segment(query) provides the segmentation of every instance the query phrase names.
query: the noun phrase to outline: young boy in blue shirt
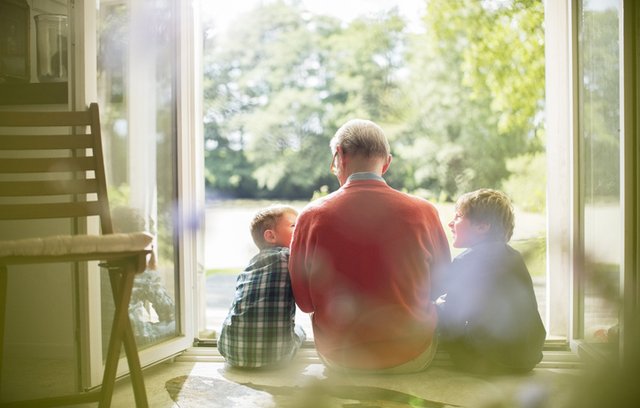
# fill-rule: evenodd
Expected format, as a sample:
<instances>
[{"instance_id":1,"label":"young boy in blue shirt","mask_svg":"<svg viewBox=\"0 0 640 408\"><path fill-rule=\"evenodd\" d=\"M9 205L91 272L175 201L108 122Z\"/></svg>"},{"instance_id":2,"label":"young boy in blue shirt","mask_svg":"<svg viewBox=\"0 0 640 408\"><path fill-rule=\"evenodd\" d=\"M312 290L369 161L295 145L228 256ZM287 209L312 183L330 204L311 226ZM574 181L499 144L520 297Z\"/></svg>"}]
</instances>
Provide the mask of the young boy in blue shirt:
<instances>
[{"instance_id":1,"label":"young boy in blue shirt","mask_svg":"<svg viewBox=\"0 0 640 408\"><path fill-rule=\"evenodd\" d=\"M467 249L453 260L443 291L447 296L440 296L439 319L440 339L457 367L476 373L496 374L528 372L541 360L546 332L539 314L531 277L520 253L507 244L511 237L514 227L514 217L511 201L501 192L489 189L482 189L462 195L457 201L455 217L448 225L453 233L453 247Z\"/></svg>"},{"instance_id":2,"label":"young boy in blue shirt","mask_svg":"<svg viewBox=\"0 0 640 408\"><path fill-rule=\"evenodd\" d=\"M306 336L303 329L295 324L296 305L293 297L288 269L289 247L298 212L292 207L284 205L274 205L259 211L254 217L251 223L251 232L253 240L260 251L237 278L235 296L228 314L223 324L217 348L228 364L234 367L251 368L276 368L288 362L293 358Z\"/></svg>"}]
</instances>

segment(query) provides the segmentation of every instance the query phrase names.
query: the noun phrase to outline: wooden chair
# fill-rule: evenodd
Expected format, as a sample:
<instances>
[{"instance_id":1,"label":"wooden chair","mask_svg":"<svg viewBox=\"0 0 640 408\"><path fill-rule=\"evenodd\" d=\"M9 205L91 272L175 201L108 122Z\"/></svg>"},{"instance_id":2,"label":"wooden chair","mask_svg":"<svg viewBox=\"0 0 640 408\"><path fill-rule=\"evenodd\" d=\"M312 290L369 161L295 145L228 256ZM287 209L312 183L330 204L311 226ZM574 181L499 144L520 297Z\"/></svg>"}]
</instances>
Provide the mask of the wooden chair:
<instances>
[{"instance_id":1,"label":"wooden chair","mask_svg":"<svg viewBox=\"0 0 640 408\"><path fill-rule=\"evenodd\" d=\"M102 385L99 390L51 398L5 403L0 406L56 406L99 401L99 407L110 407L115 382L117 366L122 343L125 349L137 408L148 406L140 362L128 313L128 309L135 275L145 270L152 251L150 247L154 237L147 233L117 234L113 231L108 200L102 149L98 105L93 102L87 110L70 112L0 112L0 216L0 220L25 220L32 223L45 219L78 219L98 216L100 221L101 235L49 236L0 242L0 371L2 367L8 267L12 265L96 261L108 271L115 304L115 311L105 364Z\"/></svg>"}]
</instances>

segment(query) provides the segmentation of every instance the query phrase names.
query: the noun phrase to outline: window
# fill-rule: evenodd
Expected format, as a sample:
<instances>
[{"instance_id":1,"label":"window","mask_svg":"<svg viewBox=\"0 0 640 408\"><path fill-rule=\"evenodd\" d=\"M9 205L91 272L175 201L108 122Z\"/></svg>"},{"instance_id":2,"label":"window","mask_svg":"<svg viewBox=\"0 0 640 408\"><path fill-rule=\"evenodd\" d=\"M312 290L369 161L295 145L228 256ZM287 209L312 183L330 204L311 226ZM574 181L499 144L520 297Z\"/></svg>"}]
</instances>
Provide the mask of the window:
<instances>
[{"instance_id":1,"label":"window","mask_svg":"<svg viewBox=\"0 0 640 408\"><path fill-rule=\"evenodd\" d=\"M637 73L631 69L637 56L633 45L634 27L630 22L637 18L633 7L623 7L623 1L575 1L547 2L546 19L547 38L555 40L547 42L547 107L549 174L556 174L548 182L549 239L555 244L548 246L549 299L552 307L547 312L552 335L569 340L574 349L608 355L617 353L625 331L620 315L624 304L627 316L633 313L638 289L632 285L637 279L635 251L637 243L637 193L634 186L636 178L636 155L633 142L636 129L637 108L633 102ZM624 302L619 301L624 292Z\"/></svg>"},{"instance_id":2,"label":"window","mask_svg":"<svg viewBox=\"0 0 640 408\"><path fill-rule=\"evenodd\" d=\"M98 95L101 112L114 229L123 232L146 230L156 235L157 270L148 270L136 278L130 312L138 347L142 349L177 335L176 258L176 237L174 204L177 198L175 157L176 135L176 73L175 62L175 23L171 16L175 7L175 1L165 0L151 3L101 2L98 16ZM112 311L109 280L105 278L102 286L103 314ZM106 350L110 327L103 327L103 350ZM112 318L107 317L102 320L108 324Z\"/></svg>"},{"instance_id":3,"label":"window","mask_svg":"<svg viewBox=\"0 0 640 408\"><path fill-rule=\"evenodd\" d=\"M618 301L623 250L623 229L624 223L621 202L621 146L620 117L621 107L620 77L621 61L620 48L621 3L614 0L580 1L578 11L578 118L579 168L580 238L582 262L577 270L579 286L577 336L591 343L608 344L617 349L618 333Z\"/></svg>"},{"instance_id":4,"label":"window","mask_svg":"<svg viewBox=\"0 0 640 408\"><path fill-rule=\"evenodd\" d=\"M192 166L199 164L197 144L193 142L199 132L194 120L198 108L190 97L197 86L192 69L197 55L189 52L196 39L192 30L196 21L190 3L179 0L164 0L149 2L102 0L94 3L76 2L74 12L76 43L83 47L74 65L78 71L79 93L87 100L99 102L110 200L115 230L125 231L144 229L153 233L157 268L148 270L136 277L129 311L142 366L151 364L186 349L193 340L192 308L195 300L190 291L197 272L196 213L199 191ZM83 388L99 385L102 374L102 354L94 351L104 349L110 327L104 327L113 306L108 283L89 274L88 281L81 286L80 297L81 309L88 326L80 337L83 366ZM127 366L122 359L118 367L118 376L127 373ZM81 95L76 103L86 103Z\"/></svg>"}]
</instances>

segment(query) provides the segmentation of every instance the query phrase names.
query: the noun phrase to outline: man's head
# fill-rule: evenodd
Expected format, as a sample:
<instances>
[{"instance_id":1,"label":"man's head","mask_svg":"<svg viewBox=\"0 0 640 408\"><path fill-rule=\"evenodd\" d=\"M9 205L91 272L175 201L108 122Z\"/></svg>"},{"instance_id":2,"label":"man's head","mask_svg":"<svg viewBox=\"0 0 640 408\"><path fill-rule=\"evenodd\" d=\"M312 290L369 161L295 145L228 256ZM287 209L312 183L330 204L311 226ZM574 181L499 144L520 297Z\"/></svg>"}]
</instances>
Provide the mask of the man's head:
<instances>
[{"instance_id":1,"label":"man's head","mask_svg":"<svg viewBox=\"0 0 640 408\"><path fill-rule=\"evenodd\" d=\"M297 212L292 206L276 204L259 211L252 220L251 225L251 234L254 242L259 249L278 246L289 247L293 231L297 217Z\"/></svg>"},{"instance_id":2,"label":"man's head","mask_svg":"<svg viewBox=\"0 0 640 408\"><path fill-rule=\"evenodd\" d=\"M453 234L453 246L459 248L467 248L484 241L493 240L508 242L512 235L515 223L513 209L510 199L502 192L490 189L481 189L461 195L457 201L455 218L449 224Z\"/></svg>"},{"instance_id":3,"label":"man's head","mask_svg":"<svg viewBox=\"0 0 640 408\"><path fill-rule=\"evenodd\" d=\"M382 128L372 121L361 119L352 119L339 128L330 142L331 151L334 159L331 164L332 169L342 185L349 176L356 172L368 171L383 174L387 169L391 161L390 146Z\"/></svg>"}]
</instances>

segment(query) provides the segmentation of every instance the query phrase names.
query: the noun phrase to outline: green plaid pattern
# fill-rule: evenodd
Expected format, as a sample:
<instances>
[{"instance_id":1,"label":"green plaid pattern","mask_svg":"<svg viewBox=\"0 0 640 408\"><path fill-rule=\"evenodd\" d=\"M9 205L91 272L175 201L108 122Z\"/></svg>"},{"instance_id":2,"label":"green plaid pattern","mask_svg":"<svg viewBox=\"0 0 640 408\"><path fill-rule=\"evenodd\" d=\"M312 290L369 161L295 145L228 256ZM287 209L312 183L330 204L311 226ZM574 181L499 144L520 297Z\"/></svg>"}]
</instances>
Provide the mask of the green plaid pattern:
<instances>
[{"instance_id":1,"label":"green plaid pattern","mask_svg":"<svg viewBox=\"0 0 640 408\"><path fill-rule=\"evenodd\" d=\"M223 324L218 344L218 350L230 365L238 367L259 367L274 366L288 361L294 356L305 337L303 329L295 327L295 306L288 269L289 249L281 247L263 249L252 259L247 267L237 278L235 296L228 314Z\"/></svg>"}]
</instances>

